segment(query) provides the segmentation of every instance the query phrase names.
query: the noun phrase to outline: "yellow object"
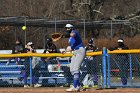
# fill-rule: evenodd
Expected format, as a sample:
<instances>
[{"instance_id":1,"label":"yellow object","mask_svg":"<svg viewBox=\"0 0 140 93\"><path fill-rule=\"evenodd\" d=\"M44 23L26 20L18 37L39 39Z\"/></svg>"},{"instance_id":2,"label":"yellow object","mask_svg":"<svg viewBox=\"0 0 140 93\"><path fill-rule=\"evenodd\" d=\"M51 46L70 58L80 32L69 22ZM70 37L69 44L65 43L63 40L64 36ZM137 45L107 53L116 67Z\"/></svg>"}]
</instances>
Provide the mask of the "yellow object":
<instances>
[{"instance_id":1,"label":"yellow object","mask_svg":"<svg viewBox=\"0 0 140 93\"><path fill-rule=\"evenodd\" d=\"M88 85L84 85L83 88L89 88L89 86Z\"/></svg>"},{"instance_id":2,"label":"yellow object","mask_svg":"<svg viewBox=\"0 0 140 93\"><path fill-rule=\"evenodd\" d=\"M15 57L32 57L30 56L37 57L70 57L74 54L70 53L63 54L59 53L50 53L46 54L40 53L22 53L18 54L0 54L0 58L4 58ZM133 50L120 50L108 51L109 54L116 54L121 53L119 54L124 53L130 53L128 54L136 53L134 54L140 53L140 49L137 49ZM86 56L93 56L98 55L102 55L102 51L98 51L100 52L94 52L86 53Z\"/></svg>"},{"instance_id":3,"label":"yellow object","mask_svg":"<svg viewBox=\"0 0 140 93\"><path fill-rule=\"evenodd\" d=\"M26 26L22 26L22 30L26 30Z\"/></svg>"},{"instance_id":4,"label":"yellow object","mask_svg":"<svg viewBox=\"0 0 140 93\"><path fill-rule=\"evenodd\" d=\"M91 87L95 88L98 88L98 85L94 85Z\"/></svg>"}]
</instances>

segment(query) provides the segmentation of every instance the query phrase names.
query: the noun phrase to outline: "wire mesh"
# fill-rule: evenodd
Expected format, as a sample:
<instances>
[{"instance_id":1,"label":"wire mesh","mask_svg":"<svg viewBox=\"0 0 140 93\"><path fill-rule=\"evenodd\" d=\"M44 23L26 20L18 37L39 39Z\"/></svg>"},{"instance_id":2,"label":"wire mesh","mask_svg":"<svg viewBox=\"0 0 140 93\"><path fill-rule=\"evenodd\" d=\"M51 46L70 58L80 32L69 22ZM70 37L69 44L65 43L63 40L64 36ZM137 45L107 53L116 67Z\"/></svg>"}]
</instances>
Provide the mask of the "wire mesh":
<instances>
[{"instance_id":1,"label":"wire mesh","mask_svg":"<svg viewBox=\"0 0 140 93\"><path fill-rule=\"evenodd\" d=\"M139 58L139 54L112 54L110 58L110 62L111 72L110 70L111 78L110 76L111 80L111 86L115 86L126 87L130 86L132 87L137 86L138 88L139 84L137 81L139 80L139 70L140 72L139 68L140 66L139 61L140 63Z\"/></svg>"}]
</instances>

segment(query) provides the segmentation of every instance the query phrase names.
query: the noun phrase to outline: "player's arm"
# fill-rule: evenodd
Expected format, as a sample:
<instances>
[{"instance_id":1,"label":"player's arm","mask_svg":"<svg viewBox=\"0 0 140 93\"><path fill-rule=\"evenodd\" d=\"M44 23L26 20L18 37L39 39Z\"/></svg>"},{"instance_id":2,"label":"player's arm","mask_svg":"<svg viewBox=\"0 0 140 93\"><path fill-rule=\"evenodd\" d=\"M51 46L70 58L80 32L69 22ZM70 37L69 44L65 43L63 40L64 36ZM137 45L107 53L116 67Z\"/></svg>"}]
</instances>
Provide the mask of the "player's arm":
<instances>
[{"instance_id":1,"label":"player's arm","mask_svg":"<svg viewBox=\"0 0 140 93\"><path fill-rule=\"evenodd\" d=\"M71 32L70 35L70 37L75 37L76 34L73 32Z\"/></svg>"},{"instance_id":2,"label":"player's arm","mask_svg":"<svg viewBox=\"0 0 140 93\"><path fill-rule=\"evenodd\" d=\"M71 50L74 50L74 46L76 42L74 37L71 37L70 39L70 43L69 41L71 48Z\"/></svg>"}]
</instances>

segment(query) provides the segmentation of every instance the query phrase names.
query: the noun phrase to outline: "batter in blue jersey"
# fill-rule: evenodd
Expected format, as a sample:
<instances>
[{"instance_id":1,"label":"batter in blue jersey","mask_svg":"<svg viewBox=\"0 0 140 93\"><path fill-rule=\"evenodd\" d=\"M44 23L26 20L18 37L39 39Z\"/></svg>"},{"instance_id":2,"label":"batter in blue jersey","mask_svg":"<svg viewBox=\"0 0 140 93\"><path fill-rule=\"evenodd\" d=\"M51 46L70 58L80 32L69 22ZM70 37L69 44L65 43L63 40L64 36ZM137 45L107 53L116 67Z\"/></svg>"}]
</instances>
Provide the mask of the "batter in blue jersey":
<instances>
[{"instance_id":1,"label":"batter in blue jersey","mask_svg":"<svg viewBox=\"0 0 140 93\"><path fill-rule=\"evenodd\" d=\"M70 24L66 24L66 26L65 26L67 30L66 33L68 33L64 36L69 38L69 41L68 41L71 47L72 48L67 49L66 51L68 52L73 51L73 55L71 59L70 67L70 71L73 76L74 80L73 78L74 82L73 80L73 86L65 91L69 91L67 92L75 91L79 91L80 89L79 77L80 67L81 64L84 59L85 55L86 51L85 53L85 48L84 48L82 40L77 30L72 27L74 26Z\"/></svg>"}]
</instances>

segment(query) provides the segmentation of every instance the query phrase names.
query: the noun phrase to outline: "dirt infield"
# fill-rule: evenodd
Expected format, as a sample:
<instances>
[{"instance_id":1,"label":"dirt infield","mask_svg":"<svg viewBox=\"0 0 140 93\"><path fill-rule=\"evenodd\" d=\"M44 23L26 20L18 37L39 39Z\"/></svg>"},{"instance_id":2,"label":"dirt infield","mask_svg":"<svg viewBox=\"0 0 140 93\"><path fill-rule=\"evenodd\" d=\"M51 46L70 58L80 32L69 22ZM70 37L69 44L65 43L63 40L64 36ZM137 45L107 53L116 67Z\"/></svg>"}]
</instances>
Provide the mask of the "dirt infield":
<instances>
[{"instance_id":1,"label":"dirt infield","mask_svg":"<svg viewBox=\"0 0 140 93\"><path fill-rule=\"evenodd\" d=\"M51 88L53 87L48 88L50 87L35 88L27 88L16 87L12 88L0 88L0 93L69 93L64 90L67 88L60 88L56 87L58 88L55 87ZM100 90L92 88L93 89L89 89L85 91L81 91L80 93L140 93L140 88L125 88L111 89L104 89Z\"/></svg>"}]
</instances>

